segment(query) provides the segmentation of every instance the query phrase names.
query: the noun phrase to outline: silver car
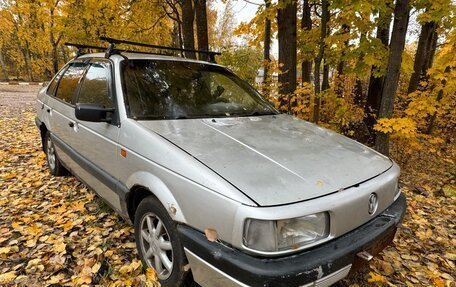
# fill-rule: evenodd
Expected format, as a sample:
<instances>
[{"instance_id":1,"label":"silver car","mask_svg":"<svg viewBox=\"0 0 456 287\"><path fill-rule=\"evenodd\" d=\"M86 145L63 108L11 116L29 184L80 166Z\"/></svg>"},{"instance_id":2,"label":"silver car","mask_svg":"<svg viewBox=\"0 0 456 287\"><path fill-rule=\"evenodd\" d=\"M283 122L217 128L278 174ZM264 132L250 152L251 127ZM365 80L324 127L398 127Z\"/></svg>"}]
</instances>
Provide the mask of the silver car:
<instances>
[{"instance_id":1,"label":"silver car","mask_svg":"<svg viewBox=\"0 0 456 287\"><path fill-rule=\"evenodd\" d=\"M143 266L154 267L163 286L181 286L191 279L203 286L327 286L347 276L359 261L367 261L391 242L405 211L405 198L398 188L399 167L390 159L365 146L334 132L277 111L252 87L224 67L213 63L168 56L118 51L114 53L98 53L79 56L67 63L38 95L36 124L40 130L49 168L53 175L73 174L92 189L123 217L134 224L136 244Z\"/></svg>"}]
</instances>

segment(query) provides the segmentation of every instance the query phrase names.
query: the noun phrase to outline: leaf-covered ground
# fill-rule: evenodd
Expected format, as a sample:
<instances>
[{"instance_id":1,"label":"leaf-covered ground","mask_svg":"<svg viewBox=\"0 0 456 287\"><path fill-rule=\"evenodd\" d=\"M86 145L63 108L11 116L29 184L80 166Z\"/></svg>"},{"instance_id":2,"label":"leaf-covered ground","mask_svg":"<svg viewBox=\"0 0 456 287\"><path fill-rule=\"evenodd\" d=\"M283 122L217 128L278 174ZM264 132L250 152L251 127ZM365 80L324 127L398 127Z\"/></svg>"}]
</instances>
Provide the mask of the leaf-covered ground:
<instances>
[{"instance_id":1,"label":"leaf-covered ground","mask_svg":"<svg viewBox=\"0 0 456 287\"><path fill-rule=\"evenodd\" d=\"M152 286L156 285L154 272L150 269L145 275L141 271L141 265L136 251L132 227L123 221L91 191L73 177L52 177L46 168L45 155L41 150L39 134L34 123L33 100L37 88L16 86L10 87L0 87L0 125L1 129L0 142L0 276L0 286L69 286L98 285L127 286L131 285ZM16 97L12 97L12 91Z\"/></svg>"},{"instance_id":2,"label":"leaf-covered ground","mask_svg":"<svg viewBox=\"0 0 456 287\"><path fill-rule=\"evenodd\" d=\"M34 124L33 102L37 87L0 86L0 282L0 286L131 286L156 286L155 273L150 269L144 275L141 271L141 266L135 247L132 227L123 221L91 191L73 177L52 177L46 167L44 154L41 150L39 134ZM455 177L455 149L454 142L444 144L434 153L422 152L411 158L403 168L402 184L408 200L407 214L396 238L394 247L389 247L374 260L366 271L341 283L347 286L368 286L372 285L397 286L455 286L456 233L455 220L456 216Z\"/></svg>"}]
</instances>

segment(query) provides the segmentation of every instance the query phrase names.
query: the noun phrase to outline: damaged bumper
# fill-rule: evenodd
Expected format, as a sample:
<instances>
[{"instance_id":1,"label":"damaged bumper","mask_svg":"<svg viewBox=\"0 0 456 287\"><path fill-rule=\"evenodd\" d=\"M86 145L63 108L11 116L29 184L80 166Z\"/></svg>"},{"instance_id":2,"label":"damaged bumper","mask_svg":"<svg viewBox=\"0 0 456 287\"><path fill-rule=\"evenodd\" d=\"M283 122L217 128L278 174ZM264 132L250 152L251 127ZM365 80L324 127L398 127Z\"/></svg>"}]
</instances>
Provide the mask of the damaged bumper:
<instances>
[{"instance_id":1,"label":"damaged bumper","mask_svg":"<svg viewBox=\"0 0 456 287\"><path fill-rule=\"evenodd\" d=\"M249 255L216 242L209 242L201 232L184 225L178 227L185 252L190 264L195 281L204 286L328 286L347 276L353 265L357 265L359 260L357 254L364 251L364 254L376 254L392 242L398 225L404 216L406 205L405 197L402 193L393 204L372 220L356 229L340 237L311 249L299 253L277 258L260 258Z\"/></svg>"}]
</instances>

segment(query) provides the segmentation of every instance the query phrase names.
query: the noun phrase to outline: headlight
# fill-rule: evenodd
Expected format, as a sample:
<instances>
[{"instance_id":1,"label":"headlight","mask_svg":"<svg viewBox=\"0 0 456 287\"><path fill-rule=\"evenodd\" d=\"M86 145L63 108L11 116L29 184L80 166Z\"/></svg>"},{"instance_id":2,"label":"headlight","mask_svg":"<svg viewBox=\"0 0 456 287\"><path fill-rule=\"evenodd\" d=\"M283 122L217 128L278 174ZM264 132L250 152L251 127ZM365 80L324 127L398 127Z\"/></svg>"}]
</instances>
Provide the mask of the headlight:
<instances>
[{"instance_id":1,"label":"headlight","mask_svg":"<svg viewBox=\"0 0 456 287\"><path fill-rule=\"evenodd\" d=\"M271 221L269 220L247 219L244 228L244 236L243 241L245 246L258 251L271 252L283 251L293 249L297 249L305 245L313 243L329 236L329 216L327 212L323 212L292 219Z\"/></svg>"}]
</instances>

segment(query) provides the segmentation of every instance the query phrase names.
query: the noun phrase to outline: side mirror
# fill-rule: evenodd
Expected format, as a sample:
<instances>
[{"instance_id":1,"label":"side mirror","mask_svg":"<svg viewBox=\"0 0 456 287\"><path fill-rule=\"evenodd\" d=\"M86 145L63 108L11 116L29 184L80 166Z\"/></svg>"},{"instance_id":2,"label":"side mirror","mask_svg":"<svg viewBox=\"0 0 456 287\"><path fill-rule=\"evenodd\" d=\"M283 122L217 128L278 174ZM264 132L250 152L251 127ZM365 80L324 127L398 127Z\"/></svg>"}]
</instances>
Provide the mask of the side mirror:
<instances>
[{"instance_id":1,"label":"side mirror","mask_svg":"<svg viewBox=\"0 0 456 287\"><path fill-rule=\"evenodd\" d=\"M76 105L75 114L76 118L83 121L96 122L111 122L111 116L107 114L109 114L114 112L114 108L105 108L102 106L98 104L86 103L79 103L77 104Z\"/></svg>"}]
</instances>

